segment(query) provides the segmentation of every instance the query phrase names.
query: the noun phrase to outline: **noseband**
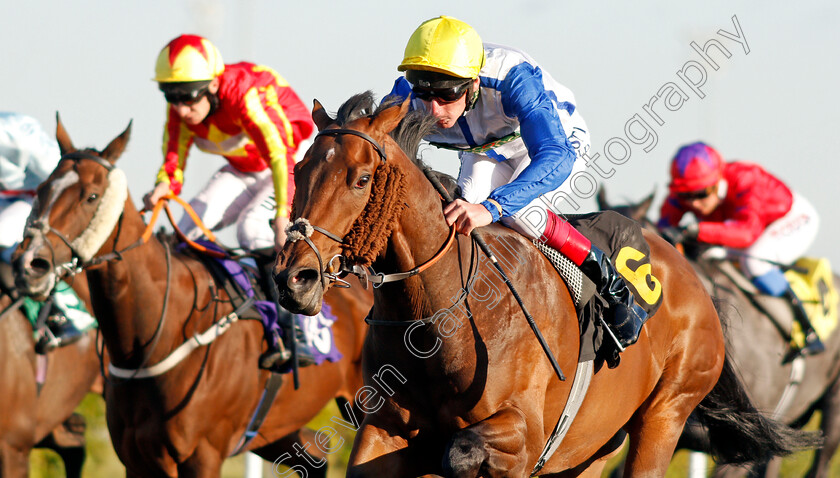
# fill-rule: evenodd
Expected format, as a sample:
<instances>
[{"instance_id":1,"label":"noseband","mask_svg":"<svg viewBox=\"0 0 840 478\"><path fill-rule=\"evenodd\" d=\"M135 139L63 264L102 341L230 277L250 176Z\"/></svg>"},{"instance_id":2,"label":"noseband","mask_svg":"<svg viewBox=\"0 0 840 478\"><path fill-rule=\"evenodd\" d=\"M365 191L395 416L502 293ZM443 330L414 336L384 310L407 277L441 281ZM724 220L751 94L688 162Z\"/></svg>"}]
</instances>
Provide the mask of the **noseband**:
<instances>
[{"instance_id":1,"label":"noseband","mask_svg":"<svg viewBox=\"0 0 840 478\"><path fill-rule=\"evenodd\" d=\"M33 237L37 234L44 236L51 233L60 239L68 248L71 254L70 262L55 265L55 253L49 241L45 241L49 246L52 252L53 268L57 271L64 270L66 275L73 275L80 272L84 269L114 259L119 259L124 252L140 245L142 242L135 243L120 251L113 251L102 256L86 259L84 254L62 233L48 223L38 219L33 219L26 226L24 237ZM95 162L105 168L109 174L116 169L114 165L99 156L83 151L76 151L62 156L61 160L81 161L87 159Z\"/></svg>"},{"instance_id":2,"label":"noseband","mask_svg":"<svg viewBox=\"0 0 840 478\"><path fill-rule=\"evenodd\" d=\"M332 233L321 227L312 224L305 218L298 218L286 227L287 241L292 243L302 239L314 251L319 263L319 273L322 278L322 283L334 283L336 287L346 288L351 285L342 278L349 274L356 275L366 289L369 281L376 288L385 283L403 280L421 272L439 260L454 241L455 233L454 226L450 228L450 233L446 243L430 260L408 271L390 274L378 273L374 272L372 268L365 268L357 264L348 264L347 258L343 254L338 254L331 258L325 267L319 250L310 238L313 232L318 232L339 244L345 244L344 238ZM314 137L327 136L352 135L362 138L370 144L380 157L382 164L386 162L387 156L378 142L367 134L357 130L336 128L321 131Z\"/></svg>"}]
</instances>

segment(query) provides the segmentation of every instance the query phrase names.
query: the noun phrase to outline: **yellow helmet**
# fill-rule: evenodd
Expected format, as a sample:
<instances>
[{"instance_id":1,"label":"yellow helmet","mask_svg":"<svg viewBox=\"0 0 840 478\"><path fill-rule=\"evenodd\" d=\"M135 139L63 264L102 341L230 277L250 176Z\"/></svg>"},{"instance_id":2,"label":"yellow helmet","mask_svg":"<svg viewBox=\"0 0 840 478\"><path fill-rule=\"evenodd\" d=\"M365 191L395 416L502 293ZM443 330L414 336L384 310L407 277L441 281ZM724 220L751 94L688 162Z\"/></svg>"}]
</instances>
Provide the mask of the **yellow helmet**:
<instances>
[{"instance_id":1,"label":"yellow helmet","mask_svg":"<svg viewBox=\"0 0 840 478\"><path fill-rule=\"evenodd\" d=\"M161 51L157 59L155 69L155 81L162 83L181 82L208 81L213 79L223 73L225 67L220 54L216 47L208 40L200 36L194 35L181 35L168 43Z\"/></svg>"},{"instance_id":2,"label":"yellow helmet","mask_svg":"<svg viewBox=\"0 0 840 478\"><path fill-rule=\"evenodd\" d=\"M419 26L411 36L405 49L403 62L398 67L398 71L415 70L424 70L442 73L460 78L477 78L484 63L484 50L482 42L478 34L471 26L464 22L448 16L442 16L426 21Z\"/></svg>"}]
</instances>

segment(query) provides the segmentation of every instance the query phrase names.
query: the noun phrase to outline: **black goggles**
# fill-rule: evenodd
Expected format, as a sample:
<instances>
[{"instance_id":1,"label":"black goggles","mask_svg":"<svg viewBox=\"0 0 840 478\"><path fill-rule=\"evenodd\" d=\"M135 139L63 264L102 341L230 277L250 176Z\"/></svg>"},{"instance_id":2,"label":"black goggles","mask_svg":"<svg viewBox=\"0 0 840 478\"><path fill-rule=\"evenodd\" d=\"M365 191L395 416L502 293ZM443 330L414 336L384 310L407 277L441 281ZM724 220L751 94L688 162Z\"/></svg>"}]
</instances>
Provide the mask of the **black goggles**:
<instances>
[{"instance_id":1,"label":"black goggles","mask_svg":"<svg viewBox=\"0 0 840 478\"><path fill-rule=\"evenodd\" d=\"M688 201L699 200L704 199L710 195L714 192L714 186L710 186L702 190L694 191L677 193L676 195L677 199L684 201Z\"/></svg>"},{"instance_id":2,"label":"black goggles","mask_svg":"<svg viewBox=\"0 0 840 478\"><path fill-rule=\"evenodd\" d=\"M168 103L175 105L180 104L191 106L199 101L208 93L209 85L206 85L197 89L186 91L163 91L165 99Z\"/></svg>"},{"instance_id":3,"label":"black goggles","mask_svg":"<svg viewBox=\"0 0 840 478\"><path fill-rule=\"evenodd\" d=\"M470 82L466 82L458 86L446 88L435 88L416 86L411 87L415 97L424 101L431 101L436 98L441 103L451 103L460 99L466 92L469 86Z\"/></svg>"}]
</instances>

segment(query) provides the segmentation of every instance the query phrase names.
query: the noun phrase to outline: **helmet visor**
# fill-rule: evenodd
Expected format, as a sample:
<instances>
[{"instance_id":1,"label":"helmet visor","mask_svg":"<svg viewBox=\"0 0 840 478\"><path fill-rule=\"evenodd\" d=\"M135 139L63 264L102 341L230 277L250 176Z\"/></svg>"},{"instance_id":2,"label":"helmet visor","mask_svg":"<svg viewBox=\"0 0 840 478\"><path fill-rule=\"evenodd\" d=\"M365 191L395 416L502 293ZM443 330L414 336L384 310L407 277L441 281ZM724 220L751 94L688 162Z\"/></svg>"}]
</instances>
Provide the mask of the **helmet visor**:
<instances>
[{"instance_id":1,"label":"helmet visor","mask_svg":"<svg viewBox=\"0 0 840 478\"><path fill-rule=\"evenodd\" d=\"M437 99L444 103L450 103L458 100L465 94L469 86L474 80L459 78L437 72L422 70L410 70L406 72L406 79L412 86L412 90L416 98L427 101Z\"/></svg>"},{"instance_id":2,"label":"helmet visor","mask_svg":"<svg viewBox=\"0 0 840 478\"><path fill-rule=\"evenodd\" d=\"M191 105L195 103L205 96L208 92L210 81L199 81L195 82L160 83L159 88L163 93L166 101L171 104L180 104Z\"/></svg>"}]
</instances>

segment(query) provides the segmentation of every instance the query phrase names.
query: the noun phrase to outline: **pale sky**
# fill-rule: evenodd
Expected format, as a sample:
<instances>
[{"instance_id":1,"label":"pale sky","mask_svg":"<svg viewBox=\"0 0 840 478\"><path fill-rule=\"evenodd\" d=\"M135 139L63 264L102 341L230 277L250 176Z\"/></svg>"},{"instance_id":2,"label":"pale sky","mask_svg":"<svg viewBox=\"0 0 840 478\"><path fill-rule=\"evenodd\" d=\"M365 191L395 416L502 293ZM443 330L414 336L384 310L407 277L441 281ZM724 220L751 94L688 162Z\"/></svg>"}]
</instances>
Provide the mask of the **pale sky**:
<instances>
[{"instance_id":1,"label":"pale sky","mask_svg":"<svg viewBox=\"0 0 840 478\"><path fill-rule=\"evenodd\" d=\"M242 0L190 1L172 0L47 2L4 0L0 7L2 109L34 115L53 133L58 110L76 145L102 148L134 119L132 138L119 166L128 173L130 190L135 203L151 188L162 159L160 149L166 104L152 79L156 55L169 40L182 33L204 34L216 44L226 62L250 61L271 66L287 79L308 106L315 97L331 112L352 95L371 88L379 98L390 90L408 36L424 20L445 13L470 23L486 41L512 46L526 51L559 81L575 93L578 108L592 132L592 151L602 155L590 173L604 183L613 202L639 199L657 190L655 218L665 191L669 159L680 145L702 139L717 148L726 159L742 159L760 163L810 200L822 216L821 232L810 254L830 257L835 271L840 270L840 253L835 245L840 231L835 210L840 176L835 158L840 150L837 90L840 83L840 3L827 1L580 2L552 1L467 1L383 2L360 0L339 2ZM185 197L189 198L224 161L194 151L186 171ZM632 144L624 127L637 114L656 135L656 143ZM456 175L457 157L429 149L424 153L433 166ZM621 140L630 146L630 157L620 166L605 159L604 145L613 138L613 157L619 156ZM672 112L663 103L674 84L689 97ZM692 41L702 48L715 38L730 56L713 46L707 51L717 70L691 46ZM702 73L706 82L694 91L685 81L700 83ZM595 207L592 199L581 201L582 211ZM637 122L629 132L641 136L642 124ZM657 93L664 98L646 108ZM577 183L584 196L587 182Z\"/></svg>"}]
</instances>

